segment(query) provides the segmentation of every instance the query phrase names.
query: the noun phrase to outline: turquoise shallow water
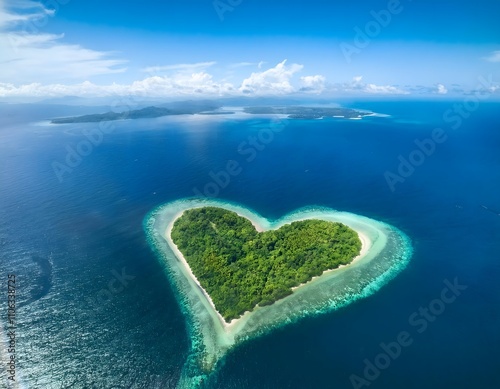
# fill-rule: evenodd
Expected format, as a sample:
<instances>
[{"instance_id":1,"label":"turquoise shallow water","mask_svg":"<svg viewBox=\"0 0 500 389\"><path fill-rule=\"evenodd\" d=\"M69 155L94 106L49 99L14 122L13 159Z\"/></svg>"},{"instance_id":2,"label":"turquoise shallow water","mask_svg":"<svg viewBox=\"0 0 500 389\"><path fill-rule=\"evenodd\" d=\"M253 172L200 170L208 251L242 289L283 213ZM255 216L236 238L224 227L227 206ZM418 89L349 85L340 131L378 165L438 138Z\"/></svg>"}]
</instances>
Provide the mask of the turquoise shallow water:
<instances>
[{"instance_id":1,"label":"turquoise shallow water","mask_svg":"<svg viewBox=\"0 0 500 389\"><path fill-rule=\"evenodd\" d=\"M393 342L401 331L407 331L414 341L371 382L370 388L498 388L500 295L498 286L500 245L500 166L497 104L484 103L455 131L441 117L454 102L363 102L359 107L393 115L389 118L372 117L362 121L328 120L286 122L286 126L250 161L238 152L239 146L271 124L271 118L244 120L214 118L177 120L163 119L122 122L60 184L51 167L52 161L64 161L67 146L76 147L85 137L81 131L94 128L90 124L71 127L38 126L30 124L45 119L43 109L0 125L0 274L16 273L20 281L17 337L20 380L23 388L57 388L64 385L79 388L176 388L190 354L189 328L163 268L148 243L142 222L148 213L163 204L195 195L194 189L202 190L232 159L243 169L218 193L217 199L241 204L272 220L311 205L350 212L395 226L410 238L415 252L406 268L376 293L339 310L298 321L246 343L227 355L221 368L203 384L208 388L351 388L350 375L362 376L367 361L373 361L382 351L380 344ZM383 173L398 170L398 156L408 157L416 147L415 140L428 138L436 126L444 128L449 138L392 192ZM446 281L456 280L468 288L422 331L410 322L411 315L440 297ZM0 316L4 322L5 306L0 303ZM109 290L110 283L124 288Z\"/></svg>"}]
</instances>

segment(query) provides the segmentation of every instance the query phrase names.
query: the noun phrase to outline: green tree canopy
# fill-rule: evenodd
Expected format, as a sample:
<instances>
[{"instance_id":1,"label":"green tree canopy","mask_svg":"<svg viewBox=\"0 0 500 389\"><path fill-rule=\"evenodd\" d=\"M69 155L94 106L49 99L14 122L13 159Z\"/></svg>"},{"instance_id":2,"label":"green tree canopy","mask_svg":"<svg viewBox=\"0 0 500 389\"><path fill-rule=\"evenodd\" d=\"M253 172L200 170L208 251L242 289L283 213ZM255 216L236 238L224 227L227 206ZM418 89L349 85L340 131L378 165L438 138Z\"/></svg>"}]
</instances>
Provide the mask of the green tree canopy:
<instances>
[{"instance_id":1,"label":"green tree canopy","mask_svg":"<svg viewBox=\"0 0 500 389\"><path fill-rule=\"evenodd\" d=\"M348 264L361 252L361 242L356 232L343 224L314 219L293 222L278 229L258 233L248 219L242 217L231 211L216 207L204 207L185 211L182 216L175 221L171 234L172 239L184 256L197 279L210 296L216 308L227 321L239 317L246 311L250 311L257 305L268 305L292 293L291 288L310 281L312 277L321 275L324 271Z\"/></svg>"}]
</instances>

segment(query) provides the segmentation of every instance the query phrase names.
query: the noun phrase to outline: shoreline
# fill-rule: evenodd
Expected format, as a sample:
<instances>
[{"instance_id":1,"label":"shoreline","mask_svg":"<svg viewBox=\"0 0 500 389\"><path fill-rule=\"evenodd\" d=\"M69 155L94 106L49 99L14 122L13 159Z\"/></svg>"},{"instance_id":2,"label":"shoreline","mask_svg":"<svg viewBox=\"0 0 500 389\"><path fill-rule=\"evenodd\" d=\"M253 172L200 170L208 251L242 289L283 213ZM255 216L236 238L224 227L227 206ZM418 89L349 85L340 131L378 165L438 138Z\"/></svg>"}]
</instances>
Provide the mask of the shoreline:
<instances>
[{"instance_id":1,"label":"shoreline","mask_svg":"<svg viewBox=\"0 0 500 389\"><path fill-rule=\"evenodd\" d=\"M345 265L339 265L337 268L325 270L321 275L313 277L308 281L297 286L290 288L294 291L304 286L325 275L348 267L362 259L368 252L371 245L371 242L367 236L363 233L354 229L353 230L357 233L359 238L361 242L361 246L360 253L355 257L353 259L349 264ZM302 219L305 220L307 219Z\"/></svg>"},{"instance_id":2,"label":"shoreline","mask_svg":"<svg viewBox=\"0 0 500 389\"><path fill-rule=\"evenodd\" d=\"M176 213L168 225L163 235L169 245L191 279L201 290L204 296L216 314L225 332L230 332L242 319L256 311L260 305L255 306L252 310L244 312L239 318L233 319L228 323L217 310L210 296L202 286L192 271L186 259L171 238L171 234L175 221L182 216L185 211L185 209ZM309 285L314 281L326 275L342 269L348 268L353 264L365 257L373 243L366 234L350 226L347 226L356 232L361 242L361 249L359 254L347 265L341 265L334 269L325 270L320 276L313 277L312 279L295 287L291 288L293 294L298 289ZM265 229L260 223L250 216L235 211L241 217L248 219L259 233L267 230L278 229L291 222L284 223ZM316 219L311 217L305 217L292 221L299 221L311 219ZM190 209L199 208L200 207L194 207Z\"/></svg>"},{"instance_id":3,"label":"shoreline","mask_svg":"<svg viewBox=\"0 0 500 389\"><path fill-rule=\"evenodd\" d=\"M185 269L191 278L201 290L204 296L207 300L217 315L221 323L225 329L231 326L234 320L239 320L234 318L231 323L227 323L218 311L215 306L210 296L201 285L200 283L192 271L188 263L176 245L171 238L171 234L175 221L182 216L185 211L181 211L174 215L172 221L168 225L164 235L164 237Z\"/></svg>"}]
</instances>

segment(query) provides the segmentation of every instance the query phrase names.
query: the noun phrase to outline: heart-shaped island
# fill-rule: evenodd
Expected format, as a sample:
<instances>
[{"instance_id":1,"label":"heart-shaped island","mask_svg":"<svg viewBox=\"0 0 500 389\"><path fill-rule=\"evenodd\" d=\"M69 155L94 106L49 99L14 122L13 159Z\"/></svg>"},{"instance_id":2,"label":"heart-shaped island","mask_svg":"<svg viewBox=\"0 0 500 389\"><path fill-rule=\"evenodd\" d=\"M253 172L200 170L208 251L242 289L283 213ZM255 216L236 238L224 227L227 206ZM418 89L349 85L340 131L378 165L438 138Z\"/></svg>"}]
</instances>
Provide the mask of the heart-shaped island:
<instances>
[{"instance_id":1,"label":"heart-shaped island","mask_svg":"<svg viewBox=\"0 0 500 389\"><path fill-rule=\"evenodd\" d=\"M207 292L216 308L226 321L240 317L245 311L252 311L256 305L265 306L291 294L293 288L304 284L325 271L349 264L361 252L361 242L356 232L343 224L314 219L297 221L274 230L258 231L249 220L232 211L216 207L203 207L185 211L174 223L170 236L203 289Z\"/></svg>"},{"instance_id":2,"label":"heart-shaped island","mask_svg":"<svg viewBox=\"0 0 500 389\"><path fill-rule=\"evenodd\" d=\"M271 221L242 206L217 200L195 199L184 199L165 204L152 211L144 220L149 241L160 259L187 320L191 341L191 353L184 366L179 387L194 387L217 366L217 362L232 348L240 343L307 316L312 316L335 310L363 297L373 294L403 269L411 258L412 250L409 238L398 229L387 224L354 214L321 207L309 207L293 212L278 220Z\"/></svg>"}]
</instances>

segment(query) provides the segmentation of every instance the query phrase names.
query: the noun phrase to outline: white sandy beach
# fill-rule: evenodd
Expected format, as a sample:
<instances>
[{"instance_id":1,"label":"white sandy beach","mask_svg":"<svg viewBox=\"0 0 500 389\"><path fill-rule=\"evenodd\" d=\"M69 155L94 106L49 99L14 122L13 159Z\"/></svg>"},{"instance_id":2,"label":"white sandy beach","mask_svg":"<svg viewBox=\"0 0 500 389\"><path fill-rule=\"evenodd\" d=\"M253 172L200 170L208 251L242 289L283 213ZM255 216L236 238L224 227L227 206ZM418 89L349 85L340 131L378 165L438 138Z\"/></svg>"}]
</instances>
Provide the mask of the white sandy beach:
<instances>
[{"instance_id":1,"label":"white sandy beach","mask_svg":"<svg viewBox=\"0 0 500 389\"><path fill-rule=\"evenodd\" d=\"M225 332L230 332L243 318L252 313L247 311L239 319L234 319L229 323L227 323L217 310L211 298L201 285L191 270L189 265L183 255L173 241L171 235L173 225L177 219L181 217L184 211L180 211L173 217L166 230L164 236L176 256L180 261L189 277L196 283L203 292L204 295L216 314ZM364 257L368 252L372 244L367 235L359 231L355 231L357 232L362 244L360 254L354 258L352 262L348 265L342 265L335 269L325 271L321 276L315 277L312 280L291 289L294 291L306 285L328 273L334 272L350 266ZM248 215L244 215L237 212L239 216L249 219L258 232L262 232L266 230L258 221ZM307 218L297 219L292 221L297 221L311 219L306 217ZM276 229L287 223L282 224L274 227Z\"/></svg>"},{"instance_id":2,"label":"white sandy beach","mask_svg":"<svg viewBox=\"0 0 500 389\"><path fill-rule=\"evenodd\" d=\"M181 211L175 215L175 216L169 224L165 233L165 238L170 246L173 250L177 258L180 260L186 271L192 279L200 288L203 292L204 295L209 302L213 309L216 313L225 329L229 327L233 324L234 320L230 323L227 323L217 310L211 298L201 285L192 271L189 265L183 255L173 241L171 237L173 226L176 220L181 217L184 212L185 211Z\"/></svg>"}]
</instances>

